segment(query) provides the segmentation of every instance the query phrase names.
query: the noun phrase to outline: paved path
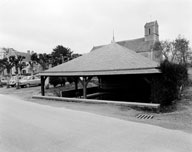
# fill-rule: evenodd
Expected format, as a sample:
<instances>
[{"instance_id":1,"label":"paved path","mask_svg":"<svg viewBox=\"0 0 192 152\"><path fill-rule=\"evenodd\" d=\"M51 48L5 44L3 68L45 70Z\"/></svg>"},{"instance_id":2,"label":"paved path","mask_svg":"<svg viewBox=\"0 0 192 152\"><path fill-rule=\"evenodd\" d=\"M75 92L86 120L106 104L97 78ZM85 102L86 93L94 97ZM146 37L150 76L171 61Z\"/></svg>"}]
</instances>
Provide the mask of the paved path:
<instances>
[{"instance_id":1,"label":"paved path","mask_svg":"<svg viewBox=\"0 0 192 152\"><path fill-rule=\"evenodd\" d=\"M192 151L192 135L183 132L170 130L154 126L131 122L93 114L61 108L52 107L45 105L41 105L21 100L3 95L0 95L0 151L5 152L141 152L188 152Z\"/></svg>"}]
</instances>

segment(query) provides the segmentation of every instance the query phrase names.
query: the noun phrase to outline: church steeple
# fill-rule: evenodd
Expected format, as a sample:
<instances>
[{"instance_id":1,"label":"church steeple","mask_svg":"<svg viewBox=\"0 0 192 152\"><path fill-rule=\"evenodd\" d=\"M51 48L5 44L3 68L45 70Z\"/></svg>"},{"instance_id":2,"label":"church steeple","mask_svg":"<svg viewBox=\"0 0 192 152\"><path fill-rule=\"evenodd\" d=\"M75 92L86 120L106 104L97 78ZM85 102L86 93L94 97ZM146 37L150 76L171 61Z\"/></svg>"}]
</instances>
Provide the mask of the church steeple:
<instances>
[{"instance_id":1,"label":"church steeple","mask_svg":"<svg viewBox=\"0 0 192 152\"><path fill-rule=\"evenodd\" d=\"M111 43L115 43L114 30L113 31L113 37Z\"/></svg>"},{"instance_id":2,"label":"church steeple","mask_svg":"<svg viewBox=\"0 0 192 152\"><path fill-rule=\"evenodd\" d=\"M153 21L153 22L146 23L144 27L145 29L145 41L159 41L159 34L158 25L157 21Z\"/></svg>"}]
</instances>

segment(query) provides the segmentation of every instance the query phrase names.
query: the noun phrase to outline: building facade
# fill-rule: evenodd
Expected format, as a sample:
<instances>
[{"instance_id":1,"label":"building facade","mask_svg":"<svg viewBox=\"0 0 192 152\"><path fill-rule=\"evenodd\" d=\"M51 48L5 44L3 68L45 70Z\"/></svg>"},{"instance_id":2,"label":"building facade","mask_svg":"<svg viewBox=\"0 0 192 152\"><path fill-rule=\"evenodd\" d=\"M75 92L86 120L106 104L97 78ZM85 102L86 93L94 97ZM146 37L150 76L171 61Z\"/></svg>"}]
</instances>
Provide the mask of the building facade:
<instances>
[{"instance_id":1,"label":"building facade","mask_svg":"<svg viewBox=\"0 0 192 152\"><path fill-rule=\"evenodd\" d=\"M6 52L4 48L0 48L0 59L2 59L6 57Z\"/></svg>"},{"instance_id":2,"label":"building facade","mask_svg":"<svg viewBox=\"0 0 192 152\"><path fill-rule=\"evenodd\" d=\"M144 26L144 37L139 38L130 40L117 41L116 43L131 50L135 51L135 52L140 54L154 61L160 62L161 60L161 52L159 51L154 51L153 47L156 42L159 42L159 26L156 20L152 22L146 23ZM91 51L95 51L94 50L102 47L106 45L99 45L101 46L97 46L93 47Z\"/></svg>"},{"instance_id":3,"label":"building facade","mask_svg":"<svg viewBox=\"0 0 192 152\"><path fill-rule=\"evenodd\" d=\"M39 65L34 65L33 69L31 69L31 67L29 63L31 61L31 57L32 53L35 53L33 52L27 51L27 53L23 52L21 52L17 51L12 48L0 48L0 59L7 58L11 56L22 56L26 57L21 61L24 62L26 66L19 72L22 74L30 74L34 72L37 73L39 70ZM14 66L11 70L11 75L15 75L16 70ZM6 70L2 71L1 75L6 76L7 74L7 70L5 69Z\"/></svg>"}]
</instances>

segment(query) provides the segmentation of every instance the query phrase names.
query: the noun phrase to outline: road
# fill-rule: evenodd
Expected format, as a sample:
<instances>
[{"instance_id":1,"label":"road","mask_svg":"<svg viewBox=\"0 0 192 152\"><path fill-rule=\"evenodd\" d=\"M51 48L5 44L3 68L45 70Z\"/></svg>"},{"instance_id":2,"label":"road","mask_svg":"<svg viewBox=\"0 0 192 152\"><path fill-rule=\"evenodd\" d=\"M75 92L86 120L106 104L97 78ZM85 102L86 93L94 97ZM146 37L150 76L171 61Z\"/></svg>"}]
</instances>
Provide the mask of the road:
<instances>
[{"instance_id":1,"label":"road","mask_svg":"<svg viewBox=\"0 0 192 152\"><path fill-rule=\"evenodd\" d=\"M3 95L0 95L0 151L3 152L129 152L179 152L187 152L192 151L192 135L184 132L162 128L155 126L116 119L114 118L83 112L61 108L38 104Z\"/></svg>"}]
</instances>

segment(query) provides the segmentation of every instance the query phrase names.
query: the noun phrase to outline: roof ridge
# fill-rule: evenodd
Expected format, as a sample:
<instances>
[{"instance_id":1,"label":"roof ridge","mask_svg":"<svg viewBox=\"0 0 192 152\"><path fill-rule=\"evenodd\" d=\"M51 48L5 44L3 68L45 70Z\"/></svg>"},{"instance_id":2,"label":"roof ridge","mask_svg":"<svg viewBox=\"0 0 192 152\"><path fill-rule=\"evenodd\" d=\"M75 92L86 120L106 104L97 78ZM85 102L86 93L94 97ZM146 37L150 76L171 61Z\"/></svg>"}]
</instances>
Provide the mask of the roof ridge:
<instances>
[{"instance_id":1,"label":"roof ridge","mask_svg":"<svg viewBox=\"0 0 192 152\"><path fill-rule=\"evenodd\" d=\"M116 41L115 43L127 41L132 41L144 39L144 37L140 37L142 38L138 38L127 40ZM105 45L101 45L93 46L93 48L95 48L100 47L108 45L109 44L103 44Z\"/></svg>"},{"instance_id":2,"label":"roof ridge","mask_svg":"<svg viewBox=\"0 0 192 152\"><path fill-rule=\"evenodd\" d=\"M152 66L152 67L137 68L122 69L111 69L97 70L81 70L77 71L79 70L73 71L63 71L63 73L68 72L70 73L75 72L96 72L101 71L99 72L113 71L119 71L134 70L141 70L154 69L158 69L158 67L156 67ZM54 72L52 73L62 72L60 71L49 71L50 73ZM48 71L43 71L40 73L45 73Z\"/></svg>"},{"instance_id":3,"label":"roof ridge","mask_svg":"<svg viewBox=\"0 0 192 152\"><path fill-rule=\"evenodd\" d=\"M130 41L141 40L145 38L143 37L141 38L139 38L127 40L117 41L118 42Z\"/></svg>"}]
</instances>

